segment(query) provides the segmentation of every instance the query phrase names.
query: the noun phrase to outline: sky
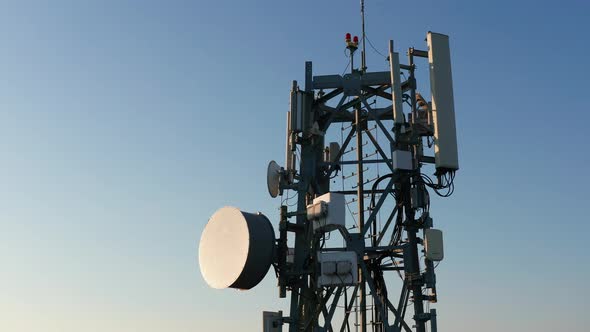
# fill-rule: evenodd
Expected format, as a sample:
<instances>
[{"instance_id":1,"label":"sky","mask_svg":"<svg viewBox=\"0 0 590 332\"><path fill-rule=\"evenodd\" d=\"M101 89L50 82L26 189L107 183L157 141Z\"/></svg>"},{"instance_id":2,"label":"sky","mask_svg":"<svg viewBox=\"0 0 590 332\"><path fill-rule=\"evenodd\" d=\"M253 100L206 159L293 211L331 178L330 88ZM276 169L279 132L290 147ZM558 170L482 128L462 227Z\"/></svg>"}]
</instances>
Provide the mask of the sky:
<instances>
[{"instance_id":1,"label":"sky","mask_svg":"<svg viewBox=\"0 0 590 332\"><path fill-rule=\"evenodd\" d=\"M251 291L211 290L200 276L197 259L198 239L210 215L226 204L267 214L276 228L279 200L268 197L265 176L268 160L283 161L285 118L292 79L304 80L304 61L312 60L316 74L341 74L348 62L343 53L345 32L360 34L359 1L23 1L1 1L0 7L0 330L9 332L140 331L261 331L262 310L286 310L289 301L279 299L274 277L270 274ZM445 259L437 269L439 329L443 331L584 331L590 324L586 306L590 293L590 274L587 214L590 158L586 130L590 117L586 105L590 64L587 60L590 6L587 1L366 1L367 34L378 52L384 53L391 38L402 55L409 46L424 49L427 30L450 35L460 164L453 197L432 202L433 222L445 233ZM368 47L368 71L388 70L384 58Z\"/></svg>"}]
</instances>

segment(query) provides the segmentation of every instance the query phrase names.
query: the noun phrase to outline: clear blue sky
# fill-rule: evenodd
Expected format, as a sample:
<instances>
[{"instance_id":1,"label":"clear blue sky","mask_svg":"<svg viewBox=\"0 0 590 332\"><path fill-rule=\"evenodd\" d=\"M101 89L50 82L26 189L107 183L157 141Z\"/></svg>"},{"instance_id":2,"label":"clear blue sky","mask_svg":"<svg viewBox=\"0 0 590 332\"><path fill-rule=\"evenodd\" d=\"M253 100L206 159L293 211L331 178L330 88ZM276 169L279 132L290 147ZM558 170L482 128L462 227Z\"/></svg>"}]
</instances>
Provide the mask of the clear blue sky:
<instances>
[{"instance_id":1,"label":"clear blue sky","mask_svg":"<svg viewBox=\"0 0 590 332\"><path fill-rule=\"evenodd\" d=\"M196 256L198 238L209 216L219 207L233 204L247 211L262 211L274 219L279 202L268 197L265 181L266 165L269 159L283 160L285 114L291 79L303 79L304 60L313 60L316 73L341 73L347 62L342 53L344 32L360 33L359 1L3 1L0 10L0 330L8 332L177 331L260 331L261 310L286 309L287 300L279 301L271 274L252 292L210 290L200 276ZM428 29L451 36L461 170L457 174L455 196L432 203L436 225L445 231L446 259L438 268L439 328L443 331L583 331L590 326L586 305L590 294L588 199L588 101L590 6L587 1L367 1L367 34L382 53L391 37L401 50L413 45L422 49ZM369 51L369 70L383 70L386 64L380 56Z\"/></svg>"}]
</instances>

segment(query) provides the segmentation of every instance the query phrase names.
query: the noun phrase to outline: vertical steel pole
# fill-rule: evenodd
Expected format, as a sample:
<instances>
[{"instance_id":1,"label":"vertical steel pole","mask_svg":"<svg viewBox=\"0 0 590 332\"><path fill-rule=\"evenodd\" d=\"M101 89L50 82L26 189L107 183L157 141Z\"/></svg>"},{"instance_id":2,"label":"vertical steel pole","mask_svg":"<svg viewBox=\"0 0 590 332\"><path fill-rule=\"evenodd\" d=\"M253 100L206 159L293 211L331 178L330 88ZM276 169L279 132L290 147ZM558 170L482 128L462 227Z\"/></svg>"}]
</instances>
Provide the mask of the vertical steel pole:
<instances>
[{"instance_id":1,"label":"vertical steel pole","mask_svg":"<svg viewBox=\"0 0 590 332\"><path fill-rule=\"evenodd\" d=\"M285 204L280 207L279 237L278 243L277 247L278 251L278 262L279 270L285 269L286 264L286 257L288 253L287 238L287 226L288 220L287 216L288 208ZM286 298L286 282L284 273L280 273L278 278L279 280L279 298Z\"/></svg>"},{"instance_id":2,"label":"vertical steel pole","mask_svg":"<svg viewBox=\"0 0 590 332\"><path fill-rule=\"evenodd\" d=\"M362 29L362 42L361 63L361 73L365 73L367 68L366 63L366 48L365 46L366 42L365 25L365 21L364 8L365 8L364 4L364 0L361 0L361 9Z\"/></svg>"},{"instance_id":3,"label":"vertical steel pole","mask_svg":"<svg viewBox=\"0 0 590 332\"><path fill-rule=\"evenodd\" d=\"M310 291L308 275L303 272L305 263L310 251L310 237L308 232L306 232L308 224L307 219L305 215L297 215L297 226L301 229L295 233L295 250L293 272L303 276L291 288L290 321L289 332L299 332L302 325L311 314L310 309L314 307L312 299L308 296ZM307 193L312 180L315 176L317 154L312 144L304 141L301 145L300 174L300 180L298 190L298 194L297 211L305 211L307 204ZM312 70L312 62L305 62L305 92L309 95L313 96ZM313 112L307 103L303 108L303 132L309 130L307 120L308 122L312 114L306 114Z\"/></svg>"},{"instance_id":4,"label":"vertical steel pole","mask_svg":"<svg viewBox=\"0 0 590 332\"><path fill-rule=\"evenodd\" d=\"M436 318L437 314L436 313L436 309L431 309L430 312L430 319L431 331L429 332L437 332L437 322Z\"/></svg>"},{"instance_id":5,"label":"vertical steel pole","mask_svg":"<svg viewBox=\"0 0 590 332\"><path fill-rule=\"evenodd\" d=\"M414 306L414 318L416 326L416 332L425 332L424 309L422 290L422 283L420 277L420 268L418 252L417 227L414 218L414 214L410 207L411 203L406 203L410 198L410 193L409 180L402 184L403 196L406 213L406 222L408 225L406 228L408 243L408 255L404 260L404 266L406 274L406 279L410 287L408 288L412 291Z\"/></svg>"},{"instance_id":6,"label":"vertical steel pole","mask_svg":"<svg viewBox=\"0 0 590 332\"><path fill-rule=\"evenodd\" d=\"M420 275L420 263L418 251L418 241L417 234L419 227L415 218L415 212L411 204L411 179L408 177L403 180L401 185L402 191L402 200L406 217L406 231L408 243L407 254L404 258L404 267L409 288L412 292L414 305L414 317L416 328L416 332L425 332L424 309L422 290L423 282ZM413 55L413 48L409 48L408 53L410 72L409 78L410 86L411 103L412 117L416 112L416 83L414 73L415 69ZM407 143L408 139L405 139L402 148L406 150L412 151L413 146ZM418 165L418 172L420 172L420 165Z\"/></svg>"},{"instance_id":7,"label":"vertical steel pole","mask_svg":"<svg viewBox=\"0 0 590 332\"><path fill-rule=\"evenodd\" d=\"M362 235L365 227L364 222L364 190L363 185L364 181L363 174L363 148L362 133L363 129L362 124L361 109L359 105L355 111L356 134L357 138L357 177L358 181L357 186L358 215L359 231ZM363 274L361 269L359 267L360 283L360 298L361 332L366 332L367 323L366 310L366 292L365 277ZM364 239L362 239L363 245L364 248ZM363 257L359 258L363 260Z\"/></svg>"},{"instance_id":8,"label":"vertical steel pole","mask_svg":"<svg viewBox=\"0 0 590 332\"><path fill-rule=\"evenodd\" d=\"M351 67L351 73L355 72L354 71L354 51L353 49L349 49L350 53L350 55L351 61L350 59L351 65L350 65Z\"/></svg>"}]
</instances>

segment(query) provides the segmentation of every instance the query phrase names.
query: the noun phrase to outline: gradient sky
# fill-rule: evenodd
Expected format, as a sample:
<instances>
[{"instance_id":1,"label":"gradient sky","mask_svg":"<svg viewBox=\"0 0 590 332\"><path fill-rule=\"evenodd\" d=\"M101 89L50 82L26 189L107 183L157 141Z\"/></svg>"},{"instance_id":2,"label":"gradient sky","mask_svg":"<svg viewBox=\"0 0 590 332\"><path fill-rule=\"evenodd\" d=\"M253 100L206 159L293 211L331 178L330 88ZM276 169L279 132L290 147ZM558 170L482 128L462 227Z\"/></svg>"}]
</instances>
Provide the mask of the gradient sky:
<instances>
[{"instance_id":1,"label":"gradient sky","mask_svg":"<svg viewBox=\"0 0 590 332\"><path fill-rule=\"evenodd\" d=\"M286 309L288 301L278 299L275 279L270 275L256 288L249 292L209 290L200 275L196 258L198 238L210 215L219 207L232 204L248 211L263 211L275 221L280 200L268 197L264 176L269 159L283 161L284 125L291 79L303 80L304 61L313 60L316 74L341 73L348 61L342 53L344 32L360 33L359 1L1 1L0 11L0 330L8 332L260 331L262 310ZM457 173L455 194L449 199L434 201L431 209L437 226L445 231L445 259L437 269L440 331L584 331L590 324L586 306L590 293L588 199L588 101L590 6L587 1L404 1L367 0L367 35L382 54L392 38L401 52L409 46L425 49L424 36L430 30L450 35L461 170ZM368 49L369 71L387 69L382 57Z\"/></svg>"}]
</instances>

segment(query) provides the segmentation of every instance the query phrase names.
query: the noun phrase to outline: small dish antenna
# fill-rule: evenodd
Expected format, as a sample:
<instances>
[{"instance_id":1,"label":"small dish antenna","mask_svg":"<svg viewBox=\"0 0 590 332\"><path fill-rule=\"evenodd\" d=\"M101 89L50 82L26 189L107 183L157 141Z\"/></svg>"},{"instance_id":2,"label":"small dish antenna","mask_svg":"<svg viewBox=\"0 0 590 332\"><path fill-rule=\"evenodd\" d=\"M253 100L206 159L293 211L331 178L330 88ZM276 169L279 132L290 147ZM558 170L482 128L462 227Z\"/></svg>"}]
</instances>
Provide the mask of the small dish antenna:
<instances>
[{"instance_id":1,"label":"small dish antenna","mask_svg":"<svg viewBox=\"0 0 590 332\"><path fill-rule=\"evenodd\" d=\"M270 196L274 198L278 196L280 192L280 187L282 168L274 160L269 162L267 169L267 185Z\"/></svg>"}]
</instances>

